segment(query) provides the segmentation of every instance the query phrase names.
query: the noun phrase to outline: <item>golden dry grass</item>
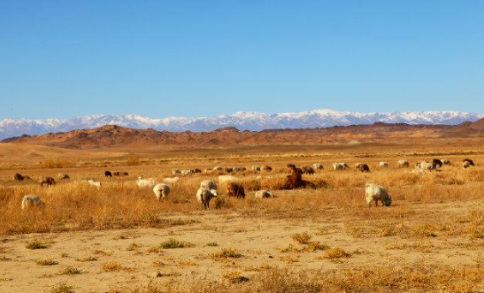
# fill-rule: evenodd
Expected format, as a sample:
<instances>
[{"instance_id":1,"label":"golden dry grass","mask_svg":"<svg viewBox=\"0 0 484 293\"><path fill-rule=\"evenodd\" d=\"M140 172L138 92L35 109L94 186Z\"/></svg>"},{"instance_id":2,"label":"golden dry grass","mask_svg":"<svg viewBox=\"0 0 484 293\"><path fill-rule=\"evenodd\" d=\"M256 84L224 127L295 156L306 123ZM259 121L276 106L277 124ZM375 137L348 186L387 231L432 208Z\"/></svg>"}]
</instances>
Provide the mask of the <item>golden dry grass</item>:
<instances>
[{"instance_id":1,"label":"golden dry grass","mask_svg":"<svg viewBox=\"0 0 484 293\"><path fill-rule=\"evenodd\" d=\"M75 264L53 272L52 276L81 274L76 278L89 278L90 272L137 275L139 267L115 261L121 250L132 258L150 256L149 264L160 269L155 279L172 278L170 282L152 283L127 288L112 286L111 292L461 292L482 291L484 274L480 265L468 265L478 261L474 255L484 246L484 213L480 207L484 194L484 157L480 146L471 146L459 151L456 146L433 148L422 146L412 148L384 146L373 149L353 148L306 151L302 149L282 154L276 149L266 154L244 151L232 153L212 150L201 156L188 152L168 152L157 158L151 153L119 153L104 156L98 151L91 161L82 150L83 159L67 154L52 158L52 165L45 156L42 165L26 159L15 168L0 160L0 235L6 237L20 237L30 233L41 233L30 241L23 241L22 248L32 244L32 248L48 247L38 251L54 251L51 256L38 255L30 262L48 267L54 264L63 251L56 251L56 244L41 236L56 232L95 231L101 233L111 230L156 228L167 233L156 243L148 245L135 239L134 233L110 236L112 241L128 241L121 245L107 248L95 247L84 254L66 253L56 268L72 258ZM224 172L211 172L182 177L179 183L171 185L170 197L158 202L150 188L139 189L134 181L139 175L159 181L172 176L171 169L208 168L216 165L231 166L271 165L274 170L270 172L248 172L232 174L244 185L247 195L243 200L226 197L224 186L219 186L219 196L211 202L211 210L203 211L194 196L203 179L215 179ZM278 222L280 234L291 227L299 228L279 238L283 244L260 248L271 251L270 259L277 259L277 265L264 263L249 263L261 254L256 248L264 237L253 239L254 250L238 249L237 235L253 234L260 219ZM287 162L303 166L324 163L325 169L302 177L313 184L314 188L286 190ZM367 208L364 199L364 185L370 182L386 186L393 198L393 206L385 208ZM398 168L396 161L404 157L413 163L434 157L450 158L455 164L427 174L412 173L413 168ZM453 255L471 255L465 264L419 262L405 257L414 254L431 256L439 253ZM226 272L204 278L198 271L197 278L180 277L178 269L185 268L194 269L199 266L214 266ZM367 246L349 246L345 243L377 243L382 252L402 256L402 263L381 263L377 253ZM54 176L60 172L68 173L72 179L50 187L40 187L37 180L39 176ZM38 194L46 204L44 208L21 210L20 203L25 194ZM224 232L231 240L204 238L198 242L199 231L210 233ZM270 189L278 198L255 199L254 192L261 189ZM11 251L0 244L0 263L12 261ZM478 166L463 170L459 161L469 156L476 160ZM128 177L104 178L104 170L130 172ZM344 171L331 171L331 163L345 161L352 167ZM371 173L361 173L353 167L356 162L369 163ZM32 180L16 182L11 178L15 171L31 176ZM103 181L100 189L90 187L84 180L90 178ZM52 291L77 290L67 283L53 286ZM206 217L219 217L223 224L213 225ZM329 225L314 227L314 220L319 217ZM391 162L389 168L377 168L379 160ZM184 253L196 255L188 259L179 258ZM84 266L94 263L96 269L86 270ZM333 240L334 235L344 235L343 239ZM42 148L43 154L53 154L46 149ZM453 207L465 206L455 212ZM163 271L168 265L173 271Z\"/></svg>"}]
</instances>

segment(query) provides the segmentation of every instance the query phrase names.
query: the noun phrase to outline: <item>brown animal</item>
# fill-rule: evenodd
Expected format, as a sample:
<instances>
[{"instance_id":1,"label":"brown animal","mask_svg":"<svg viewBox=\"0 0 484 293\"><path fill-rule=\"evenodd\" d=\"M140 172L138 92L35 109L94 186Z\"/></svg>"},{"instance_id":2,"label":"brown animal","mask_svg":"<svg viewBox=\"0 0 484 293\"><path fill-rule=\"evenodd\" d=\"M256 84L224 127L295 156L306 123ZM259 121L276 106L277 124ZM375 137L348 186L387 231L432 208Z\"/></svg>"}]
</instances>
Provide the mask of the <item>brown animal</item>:
<instances>
[{"instance_id":1,"label":"brown animal","mask_svg":"<svg viewBox=\"0 0 484 293\"><path fill-rule=\"evenodd\" d=\"M40 180L40 185L43 186L44 186L44 184L48 186L53 185L57 184L56 183L54 179L55 178L49 177L45 177Z\"/></svg>"},{"instance_id":2,"label":"brown animal","mask_svg":"<svg viewBox=\"0 0 484 293\"><path fill-rule=\"evenodd\" d=\"M105 171L104 175L105 173L105 177L112 177L113 176L111 172L109 171Z\"/></svg>"},{"instance_id":3,"label":"brown animal","mask_svg":"<svg viewBox=\"0 0 484 293\"><path fill-rule=\"evenodd\" d=\"M234 196L237 198L245 198L245 192L244 187L240 184L232 182L231 182L227 184L227 192L228 196Z\"/></svg>"},{"instance_id":4,"label":"brown animal","mask_svg":"<svg viewBox=\"0 0 484 293\"><path fill-rule=\"evenodd\" d=\"M16 173L13 178L15 179L13 180L20 181L21 181L25 179L25 177L19 173Z\"/></svg>"},{"instance_id":5,"label":"brown animal","mask_svg":"<svg viewBox=\"0 0 484 293\"><path fill-rule=\"evenodd\" d=\"M308 174L311 175L315 173L315 172L314 168L313 168L309 166L304 166L303 168L302 166L302 170L304 174Z\"/></svg>"},{"instance_id":6,"label":"brown animal","mask_svg":"<svg viewBox=\"0 0 484 293\"><path fill-rule=\"evenodd\" d=\"M303 187L305 184L302 178L303 171L301 169L294 166L291 170L291 174L287 176L287 188L291 189L296 188Z\"/></svg>"},{"instance_id":7,"label":"brown animal","mask_svg":"<svg viewBox=\"0 0 484 293\"><path fill-rule=\"evenodd\" d=\"M370 172L370 169L368 165L366 164L359 164L357 168L359 171L364 172Z\"/></svg>"}]
</instances>

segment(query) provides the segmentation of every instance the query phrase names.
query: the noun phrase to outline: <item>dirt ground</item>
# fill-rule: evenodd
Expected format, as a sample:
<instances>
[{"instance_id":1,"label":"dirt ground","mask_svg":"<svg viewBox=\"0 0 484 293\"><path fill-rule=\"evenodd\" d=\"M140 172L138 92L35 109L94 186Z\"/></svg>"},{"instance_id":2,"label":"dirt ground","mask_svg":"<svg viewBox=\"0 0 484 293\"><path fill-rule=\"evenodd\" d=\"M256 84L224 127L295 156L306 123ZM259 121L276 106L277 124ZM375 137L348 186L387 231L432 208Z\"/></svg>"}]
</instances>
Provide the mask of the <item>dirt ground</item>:
<instances>
[{"instance_id":1,"label":"dirt ground","mask_svg":"<svg viewBox=\"0 0 484 293\"><path fill-rule=\"evenodd\" d=\"M194 279L217 281L223 280L229 271L251 279L262 270L273 268L288 268L292 271L311 270L323 273L343 268L364 266L405 267L417 264L447 267L476 267L481 265L484 239L472 239L467 235L454 235L441 231L432 235L394 234L384 232L390 226L418 227L426 223L439 224L457 219L482 206L483 200L459 203L425 204L407 204L398 201L393 208L412 217L395 218L392 214L386 221L381 220L391 208L373 209L370 214L360 211L330 209L312 213L290 212L258 216L235 213L212 213L194 212L190 214L163 216L172 220L188 218L194 223L161 229L143 228L108 231L89 231L1 236L0 292L49 292L59 284L67 284L74 287L77 292L106 292L116 289L131 289L148 284L165 286L173 282L179 283L190 282ZM292 239L292 235L308 233L313 241L328 246L322 250L304 251L305 246ZM191 243L191 247L167 249L160 249L160 244L170 238ZM242 256L238 258L219 258L211 256L224 248L237 250ZM348 257L332 258L327 255L330 248L340 248L348 253ZM31 250L25 247L34 240L48 244L48 248ZM55 260L57 265L38 265L37 260ZM79 269L81 274L64 274L67 267ZM482 284L474 290L484 290Z\"/></svg>"}]
</instances>

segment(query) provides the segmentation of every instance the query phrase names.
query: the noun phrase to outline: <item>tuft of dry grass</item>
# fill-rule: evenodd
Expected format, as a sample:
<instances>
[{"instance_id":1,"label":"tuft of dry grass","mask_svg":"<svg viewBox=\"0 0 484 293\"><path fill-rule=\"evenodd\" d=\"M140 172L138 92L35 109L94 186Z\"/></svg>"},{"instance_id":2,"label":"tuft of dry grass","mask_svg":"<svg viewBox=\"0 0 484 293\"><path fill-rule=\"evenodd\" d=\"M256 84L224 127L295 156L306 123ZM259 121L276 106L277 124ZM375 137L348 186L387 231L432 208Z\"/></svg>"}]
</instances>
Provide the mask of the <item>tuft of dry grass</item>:
<instances>
[{"instance_id":1,"label":"tuft of dry grass","mask_svg":"<svg viewBox=\"0 0 484 293\"><path fill-rule=\"evenodd\" d=\"M66 284L61 284L53 286L52 285L50 292L53 293L75 293L75 291L74 287Z\"/></svg>"},{"instance_id":2,"label":"tuft of dry grass","mask_svg":"<svg viewBox=\"0 0 484 293\"><path fill-rule=\"evenodd\" d=\"M303 233L297 233L291 236L293 240L294 240L301 244L308 244L310 239L313 237L306 232Z\"/></svg>"},{"instance_id":3,"label":"tuft of dry grass","mask_svg":"<svg viewBox=\"0 0 484 293\"><path fill-rule=\"evenodd\" d=\"M75 275L82 274L83 272L77 268L71 267L70 266L63 269L58 273L61 275Z\"/></svg>"},{"instance_id":4,"label":"tuft of dry grass","mask_svg":"<svg viewBox=\"0 0 484 293\"><path fill-rule=\"evenodd\" d=\"M126 267L125 267L118 263L114 262L107 262L109 263L104 263L101 268L102 271L105 272L110 272L127 271L131 271L134 269Z\"/></svg>"},{"instance_id":5,"label":"tuft of dry grass","mask_svg":"<svg viewBox=\"0 0 484 293\"><path fill-rule=\"evenodd\" d=\"M58 265L59 263L59 262L52 259L44 259L42 260L36 260L36 264L44 266L49 266Z\"/></svg>"},{"instance_id":6,"label":"tuft of dry grass","mask_svg":"<svg viewBox=\"0 0 484 293\"><path fill-rule=\"evenodd\" d=\"M218 259L235 258L239 258L243 257L243 255L233 248L222 248L220 252L211 254L211 257L214 259Z\"/></svg>"},{"instance_id":7,"label":"tuft of dry grass","mask_svg":"<svg viewBox=\"0 0 484 293\"><path fill-rule=\"evenodd\" d=\"M50 245L48 244L35 239L27 244L26 248L29 249L33 250L40 249L46 249L50 247Z\"/></svg>"},{"instance_id":8,"label":"tuft of dry grass","mask_svg":"<svg viewBox=\"0 0 484 293\"><path fill-rule=\"evenodd\" d=\"M179 241L175 239L171 238L170 239L160 244L160 247L164 249L168 249L183 248L194 247L194 244L193 244L189 242Z\"/></svg>"},{"instance_id":9,"label":"tuft of dry grass","mask_svg":"<svg viewBox=\"0 0 484 293\"><path fill-rule=\"evenodd\" d=\"M351 254L347 252L340 248L333 248L326 251L326 258L331 259L347 258L351 256Z\"/></svg>"}]
</instances>

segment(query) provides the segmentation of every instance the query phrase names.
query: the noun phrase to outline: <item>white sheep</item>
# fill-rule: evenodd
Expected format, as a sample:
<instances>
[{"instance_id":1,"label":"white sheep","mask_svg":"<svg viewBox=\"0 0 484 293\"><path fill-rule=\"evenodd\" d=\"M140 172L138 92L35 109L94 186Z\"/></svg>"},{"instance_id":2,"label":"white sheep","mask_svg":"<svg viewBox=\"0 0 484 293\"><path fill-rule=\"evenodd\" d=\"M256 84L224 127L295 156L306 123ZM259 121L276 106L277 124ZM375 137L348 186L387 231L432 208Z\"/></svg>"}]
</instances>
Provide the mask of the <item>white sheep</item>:
<instances>
[{"instance_id":1,"label":"white sheep","mask_svg":"<svg viewBox=\"0 0 484 293\"><path fill-rule=\"evenodd\" d=\"M199 188L196 194L196 197L197 199L201 204L202 209L209 209L209 204L210 200L214 197L217 197L217 190L213 189L208 190L208 189Z\"/></svg>"},{"instance_id":2,"label":"white sheep","mask_svg":"<svg viewBox=\"0 0 484 293\"><path fill-rule=\"evenodd\" d=\"M224 170L222 166L215 166L213 169L213 171L223 171Z\"/></svg>"},{"instance_id":3,"label":"white sheep","mask_svg":"<svg viewBox=\"0 0 484 293\"><path fill-rule=\"evenodd\" d=\"M324 168L323 164L319 163L314 163L316 164L313 164L314 169L320 169L318 170L324 169Z\"/></svg>"},{"instance_id":4,"label":"white sheep","mask_svg":"<svg viewBox=\"0 0 484 293\"><path fill-rule=\"evenodd\" d=\"M212 190L212 189L217 190L217 184L213 181L209 179L208 179L201 181L200 187L201 189Z\"/></svg>"},{"instance_id":5,"label":"white sheep","mask_svg":"<svg viewBox=\"0 0 484 293\"><path fill-rule=\"evenodd\" d=\"M251 165L251 170L256 171L261 171L261 167L256 165L252 166Z\"/></svg>"},{"instance_id":6,"label":"white sheep","mask_svg":"<svg viewBox=\"0 0 484 293\"><path fill-rule=\"evenodd\" d=\"M172 178L164 178L163 181L164 183L169 184L175 184L179 182L180 178L178 177L174 177Z\"/></svg>"},{"instance_id":7,"label":"white sheep","mask_svg":"<svg viewBox=\"0 0 484 293\"><path fill-rule=\"evenodd\" d=\"M409 167L409 163L408 160L398 160L399 167L404 167L408 168Z\"/></svg>"},{"instance_id":8,"label":"white sheep","mask_svg":"<svg viewBox=\"0 0 484 293\"><path fill-rule=\"evenodd\" d=\"M89 179L87 182L90 184L88 185L99 188L101 187L101 182L99 181L94 181L93 179Z\"/></svg>"},{"instance_id":9,"label":"white sheep","mask_svg":"<svg viewBox=\"0 0 484 293\"><path fill-rule=\"evenodd\" d=\"M378 201L380 201L386 206L390 206L392 203L392 199L390 195L385 188L381 186L376 184L371 184L369 183L365 185L365 193L366 201L368 205L369 209L372 201L374 201L376 206L378 206Z\"/></svg>"},{"instance_id":10,"label":"white sheep","mask_svg":"<svg viewBox=\"0 0 484 293\"><path fill-rule=\"evenodd\" d=\"M155 185L153 189L153 193L154 192L157 199L159 201L163 198L167 197L170 193L170 187L166 184L162 183L158 183L160 184Z\"/></svg>"},{"instance_id":11,"label":"white sheep","mask_svg":"<svg viewBox=\"0 0 484 293\"><path fill-rule=\"evenodd\" d=\"M427 161L423 161L419 163L416 164L417 168L424 170L432 170L433 168L432 163L428 163Z\"/></svg>"},{"instance_id":12,"label":"white sheep","mask_svg":"<svg viewBox=\"0 0 484 293\"><path fill-rule=\"evenodd\" d=\"M58 179L63 180L69 180L70 178L71 177L67 174L65 173L60 173L57 175Z\"/></svg>"},{"instance_id":13,"label":"white sheep","mask_svg":"<svg viewBox=\"0 0 484 293\"><path fill-rule=\"evenodd\" d=\"M38 195L25 195L22 200L21 206L22 210L25 210L32 207L44 207L45 205L45 204Z\"/></svg>"},{"instance_id":14,"label":"white sheep","mask_svg":"<svg viewBox=\"0 0 484 293\"><path fill-rule=\"evenodd\" d=\"M255 198L260 198L260 199L264 198L268 198L277 197L274 194L267 190L260 190L255 193Z\"/></svg>"},{"instance_id":15,"label":"white sheep","mask_svg":"<svg viewBox=\"0 0 484 293\"><path fill-rule=\"evenodd\" d=\"M139 176L136 182L139 188L150 187L154 186L155 184L155 180L152 178L144 179L140 176Z\"/></svg>"},{"instance_id":16,"label":"white sheep","mask_svg":"<svg viewBox=\"0 0 484 293\"><path fill-rule=\"evenodd\" d=\"M173 169L172 171L172 175L182 174L180 173L182 172L178 169Z\"/></svg>"},{"instance_id":17,"label":"white sheep","mask_svg":"<svg viewBox=\"0 0 484 293\"><path fill-rule=\"evenodd\" d=\"M349 167L346 163L342 162L343 163L333 163L333 166L334 170L343 170Z\"/></svg>"},{"instance_id":18,"label":"white sheep","mask_svg":"<svg viewBox=\"0 0 484 293\"><path fill-rule=\"evenodd\" d=\"M181 170L181 174L184 176L192 175L193 173L193 171L189 169L185 170Z\"/></svg>"},{"instance_id":19,"label":"white sheep","mask_svg":"<svg viewBox=\"0 0 484 293\"><path fill-rule=\"evenodd\" d=\"M380 162L379 165L381 167L388 167L389 166L388 162Z\"/></svg>"},{"instance_id":20,"label":"white sheep","mask_svg":"<svg viewBox=\"0 0 484 293\"><path fill-rule=\"evenodd\" d=\"M234 181L237 181L238 179L237 177L230 175L221 175L218 177L218 181L220 185L226 183Z\"/></svg>"}]
</instances>

